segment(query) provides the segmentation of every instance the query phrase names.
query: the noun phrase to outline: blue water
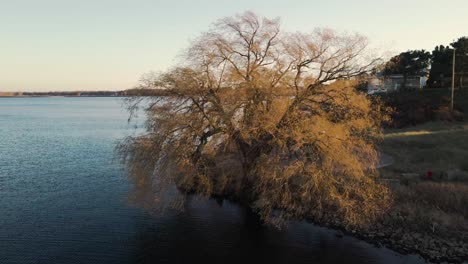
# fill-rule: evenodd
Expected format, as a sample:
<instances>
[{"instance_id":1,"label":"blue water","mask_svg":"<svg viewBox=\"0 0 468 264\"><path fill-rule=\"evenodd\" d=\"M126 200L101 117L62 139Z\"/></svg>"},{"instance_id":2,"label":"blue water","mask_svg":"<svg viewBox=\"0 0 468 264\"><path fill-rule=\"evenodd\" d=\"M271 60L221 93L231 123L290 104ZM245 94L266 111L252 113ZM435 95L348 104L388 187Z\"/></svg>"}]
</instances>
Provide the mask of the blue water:
<instances>
[{"instance_id":1,"label":"blue water","mask_svg":"<svg viewBox=\"0 0 468 264\"><path fill-rule=\"evenodd\" d=\"M136 133L134 125L126 123L128 116L119 98L0 98L0 263L214 263L384 263L423 263L417 256L403 256L383 248L378 248L350 237L337 238L333 231L302 222L292 223L282 230L258 225L251 215L242 208L226 202L221 206L214 201L192 200L185 211L170 211L163 214L150 213L128 202L132 187L122 167L114 158L114 147L117 141L127 135Z\"/></svg>"}]
</instances>

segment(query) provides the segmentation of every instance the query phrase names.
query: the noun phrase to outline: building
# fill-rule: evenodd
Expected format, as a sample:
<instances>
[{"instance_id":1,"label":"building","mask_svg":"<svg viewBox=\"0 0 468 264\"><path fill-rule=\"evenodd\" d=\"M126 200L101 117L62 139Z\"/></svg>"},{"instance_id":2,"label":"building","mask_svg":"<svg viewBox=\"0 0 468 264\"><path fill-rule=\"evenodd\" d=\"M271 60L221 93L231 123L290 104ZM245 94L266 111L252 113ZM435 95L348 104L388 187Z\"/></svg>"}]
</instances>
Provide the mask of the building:
<instances>
[{"instance_id":1,"label":"building","mask_svg":"<svg viewBox=\"0 0 468 264\"><path fill-rule=\"evenodd\" d=\"M371 94L380 93L395 92L404 89L422 89L426 87L427 77L425 76L407 76L405 79L404 75L396 74L392 75L385 76L381 75L377 75L371 79L368 83L368 93Z\"/></svg>"}]
</instances>

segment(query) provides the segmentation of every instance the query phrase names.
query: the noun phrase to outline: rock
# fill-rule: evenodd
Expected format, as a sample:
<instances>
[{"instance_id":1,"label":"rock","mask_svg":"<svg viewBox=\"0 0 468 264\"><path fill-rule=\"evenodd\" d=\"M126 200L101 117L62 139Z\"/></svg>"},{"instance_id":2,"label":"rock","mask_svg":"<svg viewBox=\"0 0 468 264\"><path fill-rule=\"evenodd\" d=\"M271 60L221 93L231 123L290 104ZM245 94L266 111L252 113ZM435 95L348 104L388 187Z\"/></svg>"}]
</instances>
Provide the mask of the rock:
<instances>
[{"instance_id":1,"label":"rock","mask_svg":"<svg viewBox=\"0 0 468 264\"><path fill-rule=\"evenodd\" d=\"M413 236L414 238L419 240L420 238L421 240L422 236L420 233L414 233Z\"/></svg>"},{"instance_id":2,"label":"rock","mask_svg":"<svg viewBox=\"0 0 468 264\"><path fill-rule=\"evenodd\" d=\"M344 234L343 232L339 230L339 231L336 232L335 236L341 238L345 235Z\"/></svg>"},{"instance_id":3,"label":"rock","mask_svg":"<svg viewBox=\"0 0 468 264\"><path fill-rule=\"evenodd\" d=\"M445 256L447 254L447 250L449 250L445 247L444 246L441 250L441 251Z\"/></svg>"}]
</instances>

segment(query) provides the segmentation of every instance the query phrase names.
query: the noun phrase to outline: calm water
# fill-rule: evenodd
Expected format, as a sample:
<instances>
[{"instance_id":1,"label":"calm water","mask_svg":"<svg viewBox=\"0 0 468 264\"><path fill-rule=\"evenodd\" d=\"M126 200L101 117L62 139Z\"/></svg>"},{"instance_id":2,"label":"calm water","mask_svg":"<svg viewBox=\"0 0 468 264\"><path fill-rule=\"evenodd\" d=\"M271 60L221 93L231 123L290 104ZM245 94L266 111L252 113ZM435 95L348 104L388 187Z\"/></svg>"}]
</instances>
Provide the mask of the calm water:
<instances>
[{"instance_id":1,"label":"calm water","mask_svg":"<svg viewBox=\"0 0 468 264\"><path fill-rule=\"evenodd\" d=\"M349 237L337 238L332 231L304 223L293 223L281 231L271 228L258 226L243 209L225 202L222 207L212 201L191 201L188 209L182 212L168 212L163 215L148 214L141 208L129 205L127 200L131 187L121 166L114 161L113 148L118 139L135 132L134 127L127 124L127 115L118 98L0 98L0 263L199 263L247 263L252 262L267 263L423 263L417 256L402 256L386 249L378 249L366 243Z\"/></svg>"}]
</instances>

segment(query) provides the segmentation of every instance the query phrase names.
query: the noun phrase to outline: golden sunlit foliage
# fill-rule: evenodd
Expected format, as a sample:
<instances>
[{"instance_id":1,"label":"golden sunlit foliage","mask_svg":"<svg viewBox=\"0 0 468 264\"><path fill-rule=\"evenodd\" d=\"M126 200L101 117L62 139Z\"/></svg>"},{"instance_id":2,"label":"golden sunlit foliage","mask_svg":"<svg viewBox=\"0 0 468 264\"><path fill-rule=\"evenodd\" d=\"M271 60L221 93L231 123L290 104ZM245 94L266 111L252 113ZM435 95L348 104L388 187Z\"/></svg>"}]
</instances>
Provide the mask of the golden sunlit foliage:
<instances>
[{"instance_id":1,"label":"golden sunlit foliage","mask_svg":"<svg viewBox=\"0 0 468 264\"><path fill-rule=\"evenodd\" d=\"M164 89L168 96L134 97L128 100L131 111L144 105L147 114L145 135L126 139L119 148L143 196L150 196L158 201L165 200L163 193L175 186L184 191L208 196L217 195L235 198L247 203L267 222L307 217L333 217L351 225L365 224L379 216L387 207L389 200L388 190L376 182L373 166L378 159L374 144L381 136L380 124L385 118L368 99L354 88L360 75L370 70L377 61L368 57L366 38L356 34L343 34L327 29L318 29L310 34L281 32L278 19L261 18L248 12L240 15L219 20L212 29L195 40L184 54L184 59L179 66L165 73L147 76L140 87L146 89Z\"/></svg>"}]
</instances>

